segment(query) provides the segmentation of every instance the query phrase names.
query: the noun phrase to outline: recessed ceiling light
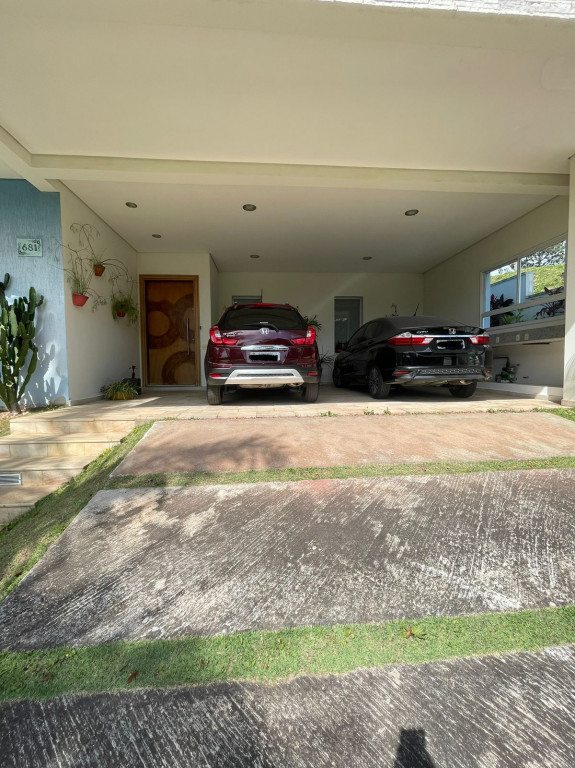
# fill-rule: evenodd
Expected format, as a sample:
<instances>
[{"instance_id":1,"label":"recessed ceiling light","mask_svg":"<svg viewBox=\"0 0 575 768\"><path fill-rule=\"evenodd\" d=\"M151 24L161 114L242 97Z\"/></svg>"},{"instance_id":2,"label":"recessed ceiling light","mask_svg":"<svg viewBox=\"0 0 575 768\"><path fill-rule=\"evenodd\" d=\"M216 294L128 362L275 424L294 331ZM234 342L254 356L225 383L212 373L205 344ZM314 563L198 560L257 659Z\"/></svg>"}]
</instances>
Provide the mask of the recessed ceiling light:
<instances>
[{"instance_id":1,"label":"recessed ceiling light","mask_svg":"<svg viewBox=\"0 0 575 768\"><path fill-rule=\"evenodd\" d=\"M155 233L151 235L153 236L151 237L156 238L160 238L163 236L160 234Z\"/></svg>"},{"instance_id":2,"label":"recessed ceiling light","mask_svg":"<svg viewBox=\"0 0 575 768\"><path fill-rule=\"evenodd\" d=\"M252 204L245 204L241 207L243 207L243 210L250 212L255 211L256 209L256 205Z\"/></svg>"},{"instance_id":3,"label":"recessed ceiling light","mask_svg":"<svg viewBox=\"0 0 575 768\"><path fill-rule=\"evenodd\" d=\"M410 209L406 211L405 212L405 216L407 216L409 217L417 215L419 212L419 210L417 209Z\"/></svg>"},{"instance_id":4,"label":"recessed ceiling light","mask_svg":"<svg viewBox=\"0 0 575 768\"><path fill-rule=\"evenodd\" d=\"M373 257L369 256L365 256L361 258L366 261L371 260L372 260Z\"/></svg>"},{"instance_id":5,"label":"recessed ceiling light","mask_svg":"<svg viewBox=\"0 0 575 768\"><path fill-rule=\"evenodd\" d=\"M259 259L260 257L260 255L256 254L251 254L250 257L252 259Z\"/></svg>"},{"instance_id":6,"label":"recessed ceiling light","mask_svg":"<svg viewBox=\"0 0 575 768\"><path fill-rule=\"evenodd\" d=\"M126 202L125 205L130 208L136 208L138 207L136 203L132 202Z\"/></svg>"}]
</instances>

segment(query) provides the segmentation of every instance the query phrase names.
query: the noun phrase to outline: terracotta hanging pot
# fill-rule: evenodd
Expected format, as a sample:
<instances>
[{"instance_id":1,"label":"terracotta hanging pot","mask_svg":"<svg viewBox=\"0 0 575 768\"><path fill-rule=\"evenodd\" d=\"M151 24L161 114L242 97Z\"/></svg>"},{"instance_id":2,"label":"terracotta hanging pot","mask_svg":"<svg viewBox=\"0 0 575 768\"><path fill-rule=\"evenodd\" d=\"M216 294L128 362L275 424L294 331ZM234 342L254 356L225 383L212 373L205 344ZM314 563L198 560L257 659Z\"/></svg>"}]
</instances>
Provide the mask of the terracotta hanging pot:
<instances>
[{"instance_id":1,"label":"terracotta hanging pot","mask_svg":"<svg viewBox=\"0 0 575 768\"><path fill-rule=\"evenodd\" d=\"M117 310L116 315L118 318L122 318L126 316L126 312L124 311L118 311Z\"/></svg>"},{"instance_id":2,"label":"terracotta hanging pot","mask_svg":"<svg viewBox=\"0 0 575 768\"><path fill-rule=\"evenodd\" d=\"M95 276L99 277L103 274L105 270L105 266L102 264L94 264L93 267Z\"/></svg>"},{"instance_id":3,"label":"terracotta hanging pot","mask_svg":"<svg viewBox=\"0 0 575 768\"><path fill-rule=\"evenodd\" d=\"M76 293L72 293L72 299L74 306L76 306L81 307L85 305L89 297L85 295Z\"/></svg>"}]
</instances>

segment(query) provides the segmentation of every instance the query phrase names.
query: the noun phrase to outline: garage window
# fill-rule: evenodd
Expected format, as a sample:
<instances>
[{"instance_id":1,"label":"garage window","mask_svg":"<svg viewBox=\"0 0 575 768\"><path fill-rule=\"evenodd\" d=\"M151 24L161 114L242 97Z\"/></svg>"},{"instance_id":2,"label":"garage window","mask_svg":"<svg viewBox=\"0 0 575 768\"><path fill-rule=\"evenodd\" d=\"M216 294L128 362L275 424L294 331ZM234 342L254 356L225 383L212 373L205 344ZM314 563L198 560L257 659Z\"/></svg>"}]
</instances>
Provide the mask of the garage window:
<instances>
[{"instance_id":1,"label":"garage window","mask_svg":"<svg viewBox=\"0 0 575 768\"><path fill-rule=\"evenodd\" d=\"M566 239L560 239L540 246L497 268L484 273L485 289L485 303L482 318L484 327L494 327L529 322L545 321L565 314L565 273Z\"/></svg>"}]
</instances>

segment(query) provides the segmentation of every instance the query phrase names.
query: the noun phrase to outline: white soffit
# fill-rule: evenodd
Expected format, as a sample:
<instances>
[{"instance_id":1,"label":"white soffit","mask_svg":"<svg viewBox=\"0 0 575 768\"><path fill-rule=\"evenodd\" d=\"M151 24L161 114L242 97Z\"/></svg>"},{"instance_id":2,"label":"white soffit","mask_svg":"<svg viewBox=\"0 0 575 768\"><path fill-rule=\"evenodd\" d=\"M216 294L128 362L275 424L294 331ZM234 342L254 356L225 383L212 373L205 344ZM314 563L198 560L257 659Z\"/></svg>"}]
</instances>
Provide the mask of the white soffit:
<instances>
[{"instance_id":1,"label":"white soffit","mask_svg":"<svg viewBox=\"0 0 575 768\"><path fill-rule=\"evenodd\" d=\"M16 179L21 177L7 165L0 160L0 179Z\"/></svg>"},{"instance_id":2,"label":"white soffit","mask_svg":"<svg viewBox=\"0 0 575 768\"><path fill-rule=\"evenodd\" d=\"M20 3L0 0L0 123L29 153L46 154L247 162L564 173L575 150L575 25L568 21L401 10L373 6L291 0L196 2L139 0L85 2L30 0Z\"/></svg>"},{"instance_id":3,"label":"white soffit","mask_svg":"<svg viewBox=\"0 0 575 768\"><path fill-rule=\"evenodd\" d=\"M548 200L547 196L433 192L361 189L321 189L298 187L210 186L73 181L67 183L69 187L138 251L163 253L211 253L220 271L383 272L422 272ZM248 214L241 207L246 203L256 204L257 210ZM405 217L405 211L414 208L421 210L417 216ZM138 209L126 208L126 201L137 202ZM249 259L250 254L260 254L259 260ZM362 256L372 256L372 261L363 261ZM152 238L154 233L163 235L161 239Z\"/></svg>"}]
</instances>

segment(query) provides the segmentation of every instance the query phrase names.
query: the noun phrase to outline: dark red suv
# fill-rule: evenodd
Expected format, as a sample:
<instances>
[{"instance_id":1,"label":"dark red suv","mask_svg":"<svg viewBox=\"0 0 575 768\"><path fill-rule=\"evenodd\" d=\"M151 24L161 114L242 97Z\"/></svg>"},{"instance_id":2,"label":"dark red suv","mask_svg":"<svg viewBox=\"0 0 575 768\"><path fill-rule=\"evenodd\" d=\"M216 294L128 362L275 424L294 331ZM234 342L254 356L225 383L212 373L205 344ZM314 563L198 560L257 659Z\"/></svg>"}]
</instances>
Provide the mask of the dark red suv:
<instances>
[{"instance_id":1,"label":"dark red suv","mask_svg":"<svg viewBox=\"0 0 575 768\"><path fill-rule=\"evenodd\" d=\"M315 402L318 396L321 371L315 329L309 326L296 309L289 304L259 304L232 305L226 310L216 326L210 328L210 338L205 358L205 369L208 402L213 405L221 404L223 391L238 388L268 388L288 386L302 389L304 402Z\"/></svg>"}]
</instances>

